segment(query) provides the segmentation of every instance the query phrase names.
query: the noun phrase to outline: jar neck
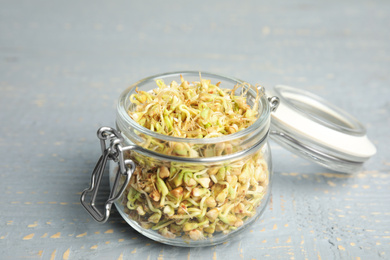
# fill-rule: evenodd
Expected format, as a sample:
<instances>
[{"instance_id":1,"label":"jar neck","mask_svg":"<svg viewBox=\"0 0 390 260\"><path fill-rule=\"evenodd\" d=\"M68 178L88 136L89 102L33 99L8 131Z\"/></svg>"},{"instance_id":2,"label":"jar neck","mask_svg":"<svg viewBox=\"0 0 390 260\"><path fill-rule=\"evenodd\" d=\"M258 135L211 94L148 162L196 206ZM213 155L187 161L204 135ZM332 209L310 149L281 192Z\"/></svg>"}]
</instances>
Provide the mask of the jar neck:
<instances>
[{"instance_id":1,"label":"jar neck","mask_svg":"<svg viewBox=\"0 0 390 260\"><path fill-rule=\"evenodd\" d=\"M227 161L235 161L253 154L261 149L267 144L269 135L269 130L257 143L245 150L241 150L235 153L220 156L206 157L182 157L169 155L155 152L137 145L131 144L127 138L125 138L125 142L126 146L123 147L123 151L135 151L140 154L148 158L148 160L176 162L183 163L187 163L192 165L201 164L213 164L222 162Z\"/></svg>"}]
</instances>

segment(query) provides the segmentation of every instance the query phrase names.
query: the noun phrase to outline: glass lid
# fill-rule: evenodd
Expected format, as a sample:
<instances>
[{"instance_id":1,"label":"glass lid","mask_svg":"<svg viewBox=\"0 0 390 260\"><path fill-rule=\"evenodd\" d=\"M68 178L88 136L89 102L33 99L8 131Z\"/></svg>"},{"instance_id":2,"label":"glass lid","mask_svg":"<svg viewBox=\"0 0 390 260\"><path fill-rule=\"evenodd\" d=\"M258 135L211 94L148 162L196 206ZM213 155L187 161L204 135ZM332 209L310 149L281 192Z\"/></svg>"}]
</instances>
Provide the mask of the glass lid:
<instances>
[{"instance_id":1,"label":"glass lid","mask_svg":"<svg viewBox=\"0 0 390 260\"><path fill-rule=\"evenodd\" d=\"M275 96L279 97L279 104L277 109L272 113L271 124L271 138L278 143L292 152L317 163L325 167L336 171L349 173L357 171L363 164L367 160L376 153L376 148L368 138L366 134L366 129L357 119L323 99L309 92L283 85L277 85L271 90L267 90L267 97Z\"/></svg>"}]
</instances>

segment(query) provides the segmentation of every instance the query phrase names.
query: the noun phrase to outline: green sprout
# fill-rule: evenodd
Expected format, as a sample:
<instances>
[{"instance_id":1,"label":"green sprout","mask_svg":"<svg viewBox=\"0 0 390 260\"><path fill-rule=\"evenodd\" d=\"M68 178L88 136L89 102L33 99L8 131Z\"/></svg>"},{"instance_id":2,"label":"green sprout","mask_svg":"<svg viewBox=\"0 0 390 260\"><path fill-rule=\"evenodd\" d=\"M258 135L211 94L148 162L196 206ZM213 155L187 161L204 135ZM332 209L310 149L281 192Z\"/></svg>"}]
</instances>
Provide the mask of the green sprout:
<instances>
[{"instance_id":1,"label":"green sprout","mask_svg":"<svg viewBox=\"0 0 390 260\"><path fill-rule=\"evenodd\" d=\"M269 176L267 163L260 150L239 160L208 165L169 161L161 162L137 152L126 152L125 156L133 159L138 165L125 192L123 202L130 218L139 223L143 228L157 231L160 235L170 239L180 237L195 240L201 240L219 233L225 234L244 225L246 220L255 215L256 209L263 201L268 189ZM184 138L213 138L238 132L253 124L258 118L258 106L259 94L251 101L252 107L247 102L246 94L252 86L246 83L238 84L232 89L220 88L220 81L212 85L211 80L203 79L190 83L181 77L179 82L173 81L167 85L162 79L155 80L157 87L149 92L137 90L130 97L131 106L128 115L141 126L160 134ZM138 144L147 149L170 156L192 158L222 156L232 154L240 150L239 144L231 142L221 142L207 145L182 142L167 142L139 133L140 138L144 141Z\"/></svg>"}]
</instances>

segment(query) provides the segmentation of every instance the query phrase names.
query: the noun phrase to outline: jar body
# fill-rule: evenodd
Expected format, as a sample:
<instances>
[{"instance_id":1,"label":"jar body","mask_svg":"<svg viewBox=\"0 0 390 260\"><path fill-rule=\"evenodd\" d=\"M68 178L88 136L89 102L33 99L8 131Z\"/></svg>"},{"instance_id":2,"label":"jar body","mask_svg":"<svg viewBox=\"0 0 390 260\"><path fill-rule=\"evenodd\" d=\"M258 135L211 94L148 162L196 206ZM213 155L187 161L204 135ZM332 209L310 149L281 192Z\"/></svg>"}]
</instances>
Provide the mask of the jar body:
<instances>
[{"instance_id":1,"label":"jar body","mask_svg":"<svg viewBox=\"0 0 390 260\"><path fill-rule=\"evenodd\" d=\"M125 160L130 158L137 166L122 196L115 204L122 217L135 229L144 235L158 242L179 246L208 246L224 242L244 230L260 217L266 206L271 192L272 172L271 152L267 141L270 121L268 100L263 96L258 100L254 98L253 86L249 86L246 92L248 104L255 107L254 100L259 102L256 106L258 110L258 119L253 125L238 133L219 138L196 139L176 138L159 135L140 127L125 115L132 108L128 101L130 95L138 89L151 90L155 79L175 80L179 74L188 77L200 76L190 72L161 75L138 82L123 93L118 105L117 128L124 137L124 147L143 147L124 151ZM216 80L232 87L242 81L211 74L202 74L202 76ZM115 178L117 165L113 162L110 166L110 183ZM180 153L171 153L180 148Z\"/></svg>"},{"instance_id":2,"label":"jar body","mask_svg":"<svg viewBox=\"0 0 390 260\"><path fill-rule=\"evenodd\" d=\"M115 204L117 209L128 224L144 235L156 241L167 244L181 246L207 246L222 243L241 232L261 216L267 204L271 191L272 173L271 153L267 142L260 149L233 160L227 160L211 163L185 163L178 161L152 160L146 155L135 152L127 153L126 157L131 159L136 163L137 167L123 195ZM115 163L111 163L110 172L110 183L114 179L117 171ZM169 177L163 178L157 177L163 170L169 170ZM160 185L165 185L168 193L158 191ZM164 182L159 184L158 178Z\"/></svg>"}]
</instances>

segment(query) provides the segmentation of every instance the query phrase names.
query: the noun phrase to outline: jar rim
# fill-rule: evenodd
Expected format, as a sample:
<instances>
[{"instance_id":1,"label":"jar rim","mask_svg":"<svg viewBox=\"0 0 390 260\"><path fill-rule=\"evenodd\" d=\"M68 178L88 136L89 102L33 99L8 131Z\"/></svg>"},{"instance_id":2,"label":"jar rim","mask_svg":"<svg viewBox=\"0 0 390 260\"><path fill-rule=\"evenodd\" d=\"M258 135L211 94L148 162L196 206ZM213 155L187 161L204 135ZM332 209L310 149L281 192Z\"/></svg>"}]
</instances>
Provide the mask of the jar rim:
<instances>
[{"instance_id":1,"label":"jar rim","mask_svg":"<svg viewBox=\"0 0 390 260\"><path fill-rule=\"evenodd\" d=\"M270 118L270 105L265 95L261 96L258 102L262 104L259 105L259 115L254 123L248 127L235 133L218 137L204 138L190 138L176 137L157 133L142 126L132 119L127 112L126 102L129 98L131 92L135 90L135 88L143 85L151 81L154 81L158 79L162 79L175 76L179 77L181 74L184 78L187 76L191 76L200 75L204 78L210 78L226 80L236 84L248 83L236 78L217 74L199 71L177 71L175 72L171 72L154 75L140 80L136 82L124 90L119 97L117 107L117 123L127 129L132 128L141 133L168 142L183 142L195 144L209 144L229 141L241 138L247 135L256 132L268 134L268 131L261 131L265 127L269 128ZM251 84L248 84L252 87L250 91L254 91L255 87ZM265 136L260 136L257 138L262 138Z\"/></svg>"}]
</instances>

